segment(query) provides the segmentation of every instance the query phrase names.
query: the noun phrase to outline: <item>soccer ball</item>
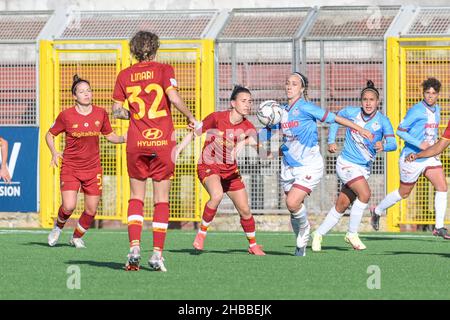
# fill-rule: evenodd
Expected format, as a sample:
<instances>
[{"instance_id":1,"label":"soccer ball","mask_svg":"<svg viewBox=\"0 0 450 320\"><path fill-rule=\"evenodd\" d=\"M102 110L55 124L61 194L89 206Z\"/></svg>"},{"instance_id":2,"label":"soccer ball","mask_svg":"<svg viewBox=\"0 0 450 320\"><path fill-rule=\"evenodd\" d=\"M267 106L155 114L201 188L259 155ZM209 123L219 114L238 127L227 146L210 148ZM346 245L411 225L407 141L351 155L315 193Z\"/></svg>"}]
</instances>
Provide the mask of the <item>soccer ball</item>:
<instances>
[{"instance_id":1,"label":"soccer ball","mask_svg":"<svg viewBox=\"0 0 450 320\"><path fill-rule=\"evenodd\" d=\"M259 106L256 114L259 121L265 126L272 126L277 124L281 121L282 115L283 110L277 102L273 100L268 100L263 102L259 105Z\"/></svg>"}]
</instances>

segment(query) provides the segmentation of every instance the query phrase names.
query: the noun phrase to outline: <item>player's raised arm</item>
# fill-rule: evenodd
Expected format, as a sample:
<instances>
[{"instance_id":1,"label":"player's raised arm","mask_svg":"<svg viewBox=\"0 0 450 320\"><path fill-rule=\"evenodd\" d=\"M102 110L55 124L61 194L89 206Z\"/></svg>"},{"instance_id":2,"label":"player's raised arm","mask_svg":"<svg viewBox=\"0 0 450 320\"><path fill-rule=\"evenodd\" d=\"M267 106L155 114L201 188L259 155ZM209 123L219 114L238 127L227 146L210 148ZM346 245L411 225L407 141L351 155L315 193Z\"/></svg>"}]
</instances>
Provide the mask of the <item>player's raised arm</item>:
<instances>
[{"instance_id":1,"label":"player's raised arm","mask_svg":"<svg viewBox=\"0 0 450 320\"><path fill-rule=\"evenodd\" d=\"M328 151L331 153L336 153L337 151L336 137L340 124L337 122L332 122L329 128L328 141ZM338 116L347 118L347 116L346 107L338 112Z\"/></svg>"},{"instance_id":2,"label":"player's raised arm","mask_svg":"<svg viewBox=\"0 0 450 320\"><path fill-rule=\"evenodd\" d=\"M395 151L397 148L397 143L393 129L392 125L388 118L384 116L384 120L382 124L383 126L383 131L384 143L381 143L381 146L376 146L375 149L379 152L383 151L386 152Z\"/></svg>"},{"instance_id":3,"label":"player's raised arm","mask_svg":"<svg viewBox=\"0 0 450 320\"><path fill-rule=\"evenodd\" d=\"M361 127L353 122L338 115L337 115L335 119L336 122L342 125L350 128L355 130L362 136L367 139L371 141L373 140L373 134L368 130Z\"/></svg>"},{"instance_id":4,"label":"player's raised arm","mask_svg":"<svg viewBox=\"0 0 450 320\"><path fill-rule=\"evenodd\" d=\"M188 108L179 94L178 91L174 90L169 90L168 89L167 94L172 104L188 119L189 123L189 128L193 129L196 125L197 121L191 112Z\"/></svg>"},{"instance_id":5,"label":"player's raised arm","mask_svg":"<svg viewBox=\"0 0 450 320\"><path fill-rule=\"evenodd\" d=\"M184 150L187 145L193 140L194 136L194 132L192 131L186 135L180 143L176 145L175 157L175 161L173 162L176 162L177 158L178 158L180 153Z\"/></svg>"},{"instance_id":6,"label":"player's raised arm","mask_svg":"<svg viewBox=\"0 0 450 320\"><path fill-rule=\"evenodd\" d=\"M450 144L450 140L441 138L437 143L430 147L416 154L414 158L416 159L432 157L438 155L444 151Z\"/></svg>"}]
</instances>

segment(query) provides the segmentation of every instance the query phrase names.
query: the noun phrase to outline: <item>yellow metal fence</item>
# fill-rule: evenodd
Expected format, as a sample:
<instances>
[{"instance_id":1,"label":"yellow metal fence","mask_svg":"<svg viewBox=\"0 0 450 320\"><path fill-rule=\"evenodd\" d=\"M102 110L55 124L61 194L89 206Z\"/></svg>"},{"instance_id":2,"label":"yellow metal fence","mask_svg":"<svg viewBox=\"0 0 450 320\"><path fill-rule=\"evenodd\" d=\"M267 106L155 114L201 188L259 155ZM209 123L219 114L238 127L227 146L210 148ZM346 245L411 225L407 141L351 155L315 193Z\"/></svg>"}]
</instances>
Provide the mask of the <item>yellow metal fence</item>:
<instances>
[{"instance_id":1,"label":"yellow metal fence","mask_svg":"<svg viewBox=\"0 0 450 320\"><path fill-rule=\"evenodd\" d=\"M438 103L441 108L441 114L440 133L445 128L450 118L450 54L449 38L418 38L410 39L388 38L387 43L387 104L388 116L396 129L410 107L423 99L421 83L430 76L441 80L442 86ZM435 224L434 197L434 188L428 180L422 176L415 187L409 198L388 209L388 227L390 231L398 231L401 224ZM399 148L397 152L389 153L387 157L387 193L391 192L399 187L399 173L398 162L400 151L404 144L402 140L397 138L399 143ZM440 157L447 175L450 168L449 150L445 150ZM449 215L447 214L445 224L450 223Z\"/></svg>"},{"instance_id":2,"label":"yellow metal fence","mask_svg":"<svg viewBox=\"0 0 450 320\"><path fill-rule=\"evenodd\" d=\"M71 92L72 76L76 73L90 81L93 92L93 103L104 108L111 114L112 94L117 73L132 63L127 41L41 41L40 46L40 143L41 147L40 158L40 213L42 227L52 227L61 202L59 186L59 169L49 168L51 156L45 142L45 135L59 112L73 105L73 100ZM157 61L168 63L174 67L180 94L197 119L201 119L214 110L214 56L212 40L202 40L200 41L162 41L162 46L158 53ZM125 145L115 145L108 142L102 137L100 141L101 162L103 170L103 195L97 213L97 219L126 221L129 195L129 186L126 165ZM200 140L192 143L178 160L170 194L171 212L171 221L196 221L200 219L200 212L206 198L196 176L195 168L200 149ZM184 116L172 108L172 113L178 142L186 135L186 122ZM149 180L144 209L144 219L151 219L153 211L152 186ZM117 120L110 118L113 129L118 134L123 134L128 129L128 121ZM79 194L77 207L73 217L79 216L84 208L83 194ZM57 148L62 151L64 147L64 134L57 137L56 144Z\"/></svg>"}]
</instances>

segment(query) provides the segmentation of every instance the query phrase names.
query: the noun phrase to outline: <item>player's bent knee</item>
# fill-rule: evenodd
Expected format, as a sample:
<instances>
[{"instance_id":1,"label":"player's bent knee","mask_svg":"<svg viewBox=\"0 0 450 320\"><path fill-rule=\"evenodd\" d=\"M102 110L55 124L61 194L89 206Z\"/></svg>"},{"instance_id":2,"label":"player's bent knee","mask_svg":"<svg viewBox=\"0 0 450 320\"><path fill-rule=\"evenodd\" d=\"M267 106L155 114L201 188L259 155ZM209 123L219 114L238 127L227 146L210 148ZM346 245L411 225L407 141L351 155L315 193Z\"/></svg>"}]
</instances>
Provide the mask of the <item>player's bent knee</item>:
<instances>
[{"instance_id":1,"label":"player's bent knee","mask_svg":"<svg viewBox=\"0 0 450 320\"><path fill-rule=\"evenodd\" d=\"M73 205L63 205L63 208L64 212L68 213L72 213L76 208L76 205L72 206Z\"/></svg>"},{"instance_id":2,"label":"player's bent knee","mask_svg":"<svg viewBox=\"0 0 450 320\"><path fill-rule=\"evenodd\" d=\"M299 204L294 201L289 201L287 200L286 202L286 206L289 211L289 212L294 213L299 211L301 206L301 203Z\"/></svg>"},{"instance_id":3,"label":"player's bent knee","mask_svg":"<svg viewBox=\"0 0 450 320\"><path fill-rule=\"evenodd\" d=\"M215 204L218 205L219 205L223 198L223 193L214 193L210 195L210 201Z\"/></svg>"},{"instance_id":4,"label":"player's bent knee","mask_svg":"<svg viewBox=\"0 0 450 320\"><path fill-rule=\"evenodd\" d=\"M371 193L369 192L367 193L361 193L358 197L359 201L361 201L363 203L368 203L371 197Z\"/></svg>"}]
</instances>

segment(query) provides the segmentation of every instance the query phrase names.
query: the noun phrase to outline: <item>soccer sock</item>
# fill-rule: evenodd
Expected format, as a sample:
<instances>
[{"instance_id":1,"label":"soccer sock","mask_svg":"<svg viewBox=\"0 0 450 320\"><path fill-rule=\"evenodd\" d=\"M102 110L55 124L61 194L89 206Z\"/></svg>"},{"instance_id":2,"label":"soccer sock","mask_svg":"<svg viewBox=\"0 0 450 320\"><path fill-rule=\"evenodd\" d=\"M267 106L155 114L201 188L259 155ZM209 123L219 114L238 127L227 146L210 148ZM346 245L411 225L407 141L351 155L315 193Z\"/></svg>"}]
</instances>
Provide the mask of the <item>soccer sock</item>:
<instances>
[{"instance_id":1,"label":"soccer sock","mask_svg":"<svg viewBox=\"0 0 450 320\"><path fill-rule=\"evenodd\" d=\"M252 218L245 220L241 217L240 220L241 225L245 233L249 243L249 246L252 247L256 245L256 238L255 225L255 221L253 216L250 217Z\"/></svg>"},{"instance_id":2,"label":"soccer sock","mask_svg":"<svg viewBox=\"0 0 450 320\"><path fill-rule=\"evenodd\" d=\"M144 203L138 199L130 199L128 206L128 231L130 246L130 248L134 246L140 246L141 233L144 219L143 214Z\"/></svg>"},{"instance_id":3,"label":"soccer sock","mask_svg":"<svg viewBox=\"0 0 450 320\"><path fill-rule=\"evenodd\" d=\"M384 211L392 206L401 200L402 200L402 198L397 188L397 190L394 191L390 193L376 206L375 211L376 215L381 215Z\"/></svg>"},{"instance_id":4,"label":"soccer sock","mask_svg":"<svg viewBox=\"0 0 450 320\"><path fill-rule=\"evenodd\" d=\"M63 229L65 224L70 217L72 215L73 211L69 212L67 212L62 208L64 207L60 206L58 213L56 224L58 228Z\"/></svg>"},{"instance_id":5,"label":"soccer sock","mask_svg":"<svg viewBox=\"0 0 450 320\"><path fill-rule=\"evenodd\" d=\"M164 246L168 224L170 213L169 203L165 202L161 202L159 203L155 203L154 207L153 222L153 242L154 252L161 256Z\"/></svg>"},{"instance_id":6,"label":"soccer sock","mask_svg":"<svg viewBox=\"0 0 450 320\"><path fill-rule=\"evenodd\" d=\"M328 233L339 221L342 216L336 209L334 205L328 213L325 219L316 231L316 233L322 236Z\"/></svg>"},{"instance_id":7,"label":"soccer sock","mask_svg":"<svg viewBox=\"0 0 450 320\"><path fill-rule=\"evenodd\" d=\"M217 207L216 209L211 209L206 203L204 210L200 227L198 232L204 235L206 235L208 228L213 219L214 218L217 211Z\"/></svg>"},{"instance_id":8,"label":"soccer sock","mask_svg":"<svg viewBox=\"0 0 450 320\"><path fill-rule=\"evenodd\" d=\"M436 229L443 228L444 226L444 222L445 214L447 206L447 192L440 192L436 191L435 194L435 227Z\"/></svg>"},{"instance_id":9,"label":"soccer sock","mask_svg":"<svg viewBox=\"0 0 450 320\"><path fill-rule=\"evenodd\" d=\"M356 199L353 203L352 208L350 214L349 225L348 232L351 233L357 233L358 231L359 226L361 222L364 210L368 207L368 203L364 203L362 202L358 199Z\"/></svg>"},{"instance_id":10,"label":"soccer sock","mask_svg":"<svg viewBox=\"0 0 450 320\"><path fill-rule=\"evenodd\" d=\"M86 233L95 217L95 212L94 215L89 215L85 210L80 217L76 228L73 234L73 238L80 238Z\"/></svg>"},{"instance_id":11,"label":"soccer sock","mask_svg":"<svg viewBox=\"0 0 450 320\"><path fill-rule=\"evenodd\" d=\"M296 237L297 237L301 229L306 227L308 223L307 216L306 206L302 203L301 207L298 212L295 213L291 213L291 218L290 216L291 224L291 225Z\"/></svg>"}]
</instances>

